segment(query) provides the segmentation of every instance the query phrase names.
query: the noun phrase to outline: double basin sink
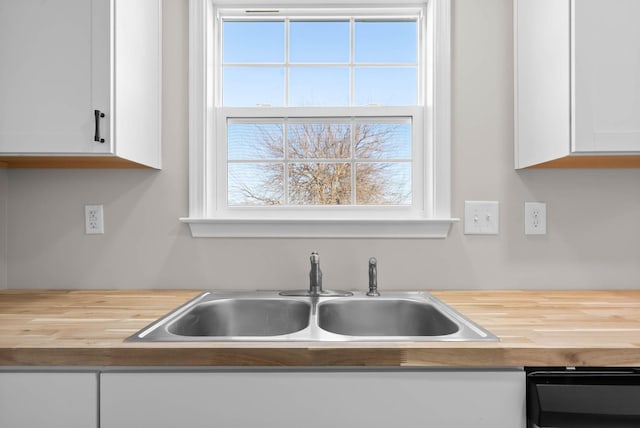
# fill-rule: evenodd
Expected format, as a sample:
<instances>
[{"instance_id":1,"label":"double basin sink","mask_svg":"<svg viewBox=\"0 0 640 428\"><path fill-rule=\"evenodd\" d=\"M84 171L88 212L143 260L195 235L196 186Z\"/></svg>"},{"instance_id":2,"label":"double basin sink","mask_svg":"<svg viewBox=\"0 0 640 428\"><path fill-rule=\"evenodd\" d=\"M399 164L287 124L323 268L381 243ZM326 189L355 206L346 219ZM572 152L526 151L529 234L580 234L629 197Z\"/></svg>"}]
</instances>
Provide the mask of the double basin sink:
<instances>
[{"instance_id":1,"label":"double basin sink","mask_svg":"<svg viewBox=\"0 0 640 428\"><path fill-rule=\"evenodd\" d=\"M388 293L375 297L357 292L348 297L281 296L277 291L206 291L138 332L126 340L136 342L247 341L492 341L499 340L495 336L426 292L402 292Z\"/></svg>"}]
</instances>

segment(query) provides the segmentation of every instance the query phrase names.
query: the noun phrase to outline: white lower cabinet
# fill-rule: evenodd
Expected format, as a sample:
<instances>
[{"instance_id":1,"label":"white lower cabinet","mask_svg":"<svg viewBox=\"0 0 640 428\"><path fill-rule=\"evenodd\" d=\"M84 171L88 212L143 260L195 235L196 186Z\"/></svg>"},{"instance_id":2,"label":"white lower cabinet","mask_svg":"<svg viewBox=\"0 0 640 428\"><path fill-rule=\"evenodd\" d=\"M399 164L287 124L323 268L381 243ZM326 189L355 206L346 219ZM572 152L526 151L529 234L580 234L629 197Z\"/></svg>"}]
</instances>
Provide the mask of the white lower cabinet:
<instances>
[{"instance_id":1,"label":"white lower cabinet","mask_svg":"<svg viewBox=\"0 0 640 428\"><path fill-rule=\"evenodd\" d=\"M98 373L59 372L0 372L0 428L98 428Z\"/></svg>"},{"instance_id":2,"label":"white lower cabinet","mask_svg":"<svg viewBox=\"0 0 640 428\"><path fill-rule=\"evenodd\" d=\"M100 428L172 428L251 427L278 428L375 427L500 428L525 428L525 376L522 370L273 370L262 370L181 371L175 372L106 372L101 374L100 389Z\"/></svg>"}]
</instances>

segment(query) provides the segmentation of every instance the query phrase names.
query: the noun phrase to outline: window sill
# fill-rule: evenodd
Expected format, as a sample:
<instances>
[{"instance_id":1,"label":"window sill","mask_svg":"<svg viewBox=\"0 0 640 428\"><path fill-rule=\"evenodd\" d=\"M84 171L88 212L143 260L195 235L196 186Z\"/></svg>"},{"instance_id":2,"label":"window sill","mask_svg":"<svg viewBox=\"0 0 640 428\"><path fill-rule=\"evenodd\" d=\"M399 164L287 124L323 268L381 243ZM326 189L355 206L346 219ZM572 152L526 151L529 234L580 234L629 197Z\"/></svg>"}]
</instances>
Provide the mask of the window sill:
<instances>
[{"instance_id":1,"label":"window sill","mask_svg":"<svg viewBox=\"0 0 640 428\"><path fill-rule=\"evenodd\" d=\"M455 218L447 219L407 219L403 220L377 219L311 219L307 220L273 219L187 218L181 218L180 221L189 224L193 237L225 238L425 238L440 239L447 238L451 225L460 220Z\"/></svg>"}]
</instances>

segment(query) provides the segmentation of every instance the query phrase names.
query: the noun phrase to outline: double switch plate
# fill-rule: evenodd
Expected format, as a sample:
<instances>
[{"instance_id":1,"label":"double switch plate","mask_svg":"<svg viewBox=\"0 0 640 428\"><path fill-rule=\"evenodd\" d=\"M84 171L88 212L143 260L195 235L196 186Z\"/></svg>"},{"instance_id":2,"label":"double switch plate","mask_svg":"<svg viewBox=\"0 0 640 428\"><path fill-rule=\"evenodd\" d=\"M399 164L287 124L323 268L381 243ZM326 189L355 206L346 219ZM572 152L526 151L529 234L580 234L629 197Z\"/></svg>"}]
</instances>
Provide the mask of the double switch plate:
<instances>
[{"instance_id":1,"label":"double switch plate","mask_svg":"<svg viewBox=\"0 0 640 428\"><path fill-rule=\"evenodd\" d=\"M469 235L497 235L499 232L499 201L465 201L464 234Z\"/></svg>"}]
</instances>

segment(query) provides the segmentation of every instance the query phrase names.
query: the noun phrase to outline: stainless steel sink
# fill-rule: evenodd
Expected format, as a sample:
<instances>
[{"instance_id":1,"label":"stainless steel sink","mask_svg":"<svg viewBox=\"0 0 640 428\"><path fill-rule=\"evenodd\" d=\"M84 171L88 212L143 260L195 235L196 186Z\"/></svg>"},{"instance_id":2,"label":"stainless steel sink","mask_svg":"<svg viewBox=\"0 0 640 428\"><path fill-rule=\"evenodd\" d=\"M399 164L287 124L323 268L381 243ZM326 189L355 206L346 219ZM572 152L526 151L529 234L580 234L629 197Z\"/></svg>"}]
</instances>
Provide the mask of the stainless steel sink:
<instances>
[{"instance_id":1,"label":"stainless steel sink","mask_svg":"<svg viewBox=\"0 0 640 428\"><path fill-rule=\"evenodd\" d=\"M477 325L426 292L406 292L384 293L376 297L368 296L363 292L354 292L352 297L319 297L299 296L283 297L276 291L206 291L128 338L127 341L142 342L241 341L493 341L498 340L494 335Z\"/></svg>"}]
</instances>

